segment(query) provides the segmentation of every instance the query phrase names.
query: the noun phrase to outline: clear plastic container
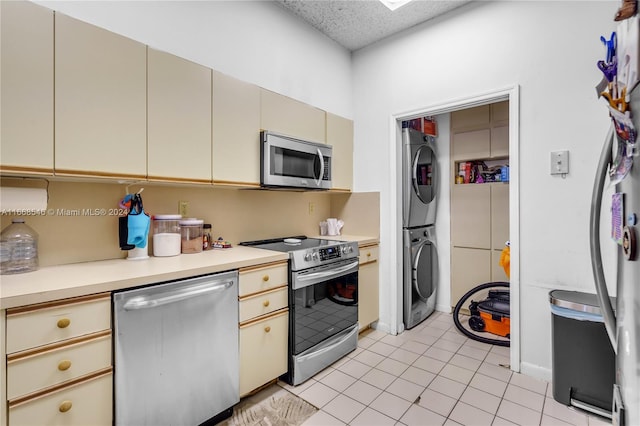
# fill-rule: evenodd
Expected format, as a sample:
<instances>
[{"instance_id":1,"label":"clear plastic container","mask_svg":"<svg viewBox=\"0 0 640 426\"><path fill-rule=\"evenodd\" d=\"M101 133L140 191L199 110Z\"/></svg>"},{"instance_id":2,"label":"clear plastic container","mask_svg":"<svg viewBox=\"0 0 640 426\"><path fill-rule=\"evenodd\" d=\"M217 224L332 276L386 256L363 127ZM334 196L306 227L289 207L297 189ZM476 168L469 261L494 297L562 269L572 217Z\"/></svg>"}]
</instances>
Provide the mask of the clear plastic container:
<instances>
[{"instance_id":1,"label":"clear plastic container","mask_svg":"<svg viewBox=\"0 0 640 426\"><path fill-rule=\"evenodd\" d=\"M191 253L197 253L202 252L203 246L203 227L204 221L197 219L185 219L180 221L181 239L181 251L186 254Z\"/></svg>"},{"instance_id":2,"label":"clear plastic container","mask_svg":"<svg viewBox=\"0 0 640 426\"><path fill-rule=\"evenodd\" d=\"M153 218L153 234L152 238L153 244L153 255L158 257L175 256L181 254L181 238L180 221L183 217L180 215L155 215Z\"/></svg>"},{"instance_id":3,"label":"clear plastic container","mask_svg":"<svg viewBox=\"0 0 640 426\"><path fill-rule=\"evenodd\" d=\"M6 227L0 234L0 274L14 274L34 271L38 269L38 251L37 247L38 239L38 235L34 230L24 223L24 219L18 218L12 220L12 224Z\"/></svg>"}]
</instances>

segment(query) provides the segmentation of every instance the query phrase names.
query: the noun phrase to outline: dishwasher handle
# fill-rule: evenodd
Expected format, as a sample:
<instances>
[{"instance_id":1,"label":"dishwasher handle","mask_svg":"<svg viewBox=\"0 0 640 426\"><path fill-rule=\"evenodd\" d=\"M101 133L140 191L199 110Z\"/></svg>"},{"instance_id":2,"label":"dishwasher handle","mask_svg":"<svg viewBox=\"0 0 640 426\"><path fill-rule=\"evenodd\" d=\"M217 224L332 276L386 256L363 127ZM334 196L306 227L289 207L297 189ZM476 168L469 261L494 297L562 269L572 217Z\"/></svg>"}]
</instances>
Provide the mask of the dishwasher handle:
<instances>
[{"instance_id":1,"label":"dishwasher handle","mask_svg":"<svg viewBox=\"0 0 640 426\"><path fill-rule=\"evenodd\" d=\"M130 299L124 304L123 309L127 311L152 308L168 304L177 302L205 294L224 291L233 286L235 281L231 280L217 283L207 283L178 289L170 293L156 296L152 295L137 296Z\"/></svg>"}]
</instances>

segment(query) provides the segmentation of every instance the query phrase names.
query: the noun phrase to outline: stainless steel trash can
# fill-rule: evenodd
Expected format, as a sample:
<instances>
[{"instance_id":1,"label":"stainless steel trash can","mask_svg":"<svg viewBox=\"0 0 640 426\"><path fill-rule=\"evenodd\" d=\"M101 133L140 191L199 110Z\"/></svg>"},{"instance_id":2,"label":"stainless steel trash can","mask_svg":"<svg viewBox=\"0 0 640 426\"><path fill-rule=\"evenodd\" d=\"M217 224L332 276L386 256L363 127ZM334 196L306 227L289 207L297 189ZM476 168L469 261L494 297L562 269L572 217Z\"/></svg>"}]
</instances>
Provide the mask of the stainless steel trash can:
<instances>
[{"instance_id":1,"label":"stainless steel trash can","mask_svg":"<svg viewBox=\"0 0 640 426\"><path fill-rule=\"evenodd\" d=\"M596 295L572 291L554 290L549 293L552 317L552 366L553 396L555 400L567 406L571 405L606 417L611 418L615 365L615 355L606 332ZM615 307L615 300L611 300Z\"/></svg>"}]
</instances>

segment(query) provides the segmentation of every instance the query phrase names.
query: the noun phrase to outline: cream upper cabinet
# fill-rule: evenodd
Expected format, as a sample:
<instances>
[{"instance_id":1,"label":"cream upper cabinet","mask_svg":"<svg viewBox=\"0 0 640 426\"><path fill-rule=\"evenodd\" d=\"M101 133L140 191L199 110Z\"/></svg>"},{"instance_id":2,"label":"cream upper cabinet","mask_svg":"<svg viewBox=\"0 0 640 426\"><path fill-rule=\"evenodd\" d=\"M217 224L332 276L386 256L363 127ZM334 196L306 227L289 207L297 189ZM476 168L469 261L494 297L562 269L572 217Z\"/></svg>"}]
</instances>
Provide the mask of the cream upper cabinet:
<instances>
[{"instance_id":1,"label":"cream upper cabinet","mask_svg":"<svg viewBox=\"0 0 640 426\"><path fill-rule=\"evenodd\" d=\"M263 89L261 91L261 129L270 131L313 142L326 143L326 119L324 111L288 97Z\"/></svg>"},{"instance_id":2,"label":"cream upper cabinet","mask_svg":"<svg viewBox=\"0 0 640 426\"><path fill-rule=\"evenodd\" d=\"M243 186L259 186L260 182L260 106L261 92L260 87L232 78L214 70L213 75L213 160L213 181L217 184L239 184Z\"/></svg>"},{"instance_id":3,"label":"cream upper cabinet","mask_svg":"<svg viewBox=\"0 0 640 426\"><path fill-rule=\"evenodd\" d=\"M1 150L0 169L4 172L16 172L53 174L53 166L54 92L53 87L54 47L53 42L54 14L51 10L26 1L1 1L0 7L1 56L0 60L1 90L0 146Z\"/></svg>"},{"instance_id":4,"label":"cream upper cabinet","mask_svg":"<svg viewBox=\"0 0 640 426\"><path fill-rule=\"evenodd\" d=\"M119 35L60 14L55 13L55 174L92 175L114 177L147 177L146 109L146 46Z\"/></svg>"},{"instance_id":5,"label":"cream upper cabinet","mask_svg":"<svg viewBox=\"0 0 640 426\"><path fill-rule=\"evenodd\" d=\"M463 160L485 158L490 157L491 137L491 132L489 128L480 130L458 133L454 133L452 136L452 160Z\"/></svg>"},{"instance_id":6,"label":"cream upper cabinet","mask_svg":"<svg viewBox=\"0 0 640 426\"><path fill-rule=\"evenodd\" d=\"M212 128L212 70L168 53L148 48L148 129L147 168L149 178L155 180L182 180L200 182L212 182L211 148Z\"/></svg>"},{"instance_id":7,"label":"cream upper cabinet","mask_svg":"<svg viewBox=\"0 0 640 426\"><path fill-rule=\"evenodd\" d=\"M454 130L488 126L491 120L491 110L490 105L483 105L485 106L474 107L452 112L451 115L451 126Z\"/></svg>"},{"instance_id":8,"label":"cream upper cabinet","mask_svg":"<svg viewBox=\"0 0 640 426\"><path fill-rule=\"evenodd\" d=\"M333 189L346 190L351 191L353 186L353 121L327 112L326 117L326 142L333 147L332 168L332 185Z\"/></svg>"}]
</instances>

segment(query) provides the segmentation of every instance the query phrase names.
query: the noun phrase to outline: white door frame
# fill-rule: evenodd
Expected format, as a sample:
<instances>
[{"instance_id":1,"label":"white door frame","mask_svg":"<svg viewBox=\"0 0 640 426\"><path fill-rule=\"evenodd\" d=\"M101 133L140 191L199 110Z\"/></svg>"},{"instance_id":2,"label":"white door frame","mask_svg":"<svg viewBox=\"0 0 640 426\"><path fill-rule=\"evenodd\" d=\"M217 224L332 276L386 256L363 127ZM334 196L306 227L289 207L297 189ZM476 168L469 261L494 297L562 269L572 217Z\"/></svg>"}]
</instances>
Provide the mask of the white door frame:
<instances>
[{"instance_id":1,"label":"white door frame","mask_svg":"<svg viewBox=\"0 0 640 426\"><path fill-rule=\"evenodd\" d=\"M509 104L509 214L510 224L509 229L510 251L510 321L511 325L510 348L510 357L511 369L520 372L520 286L519 247L520 228L519 195L519 85L515 84L507 87L468 97L456 99L394 114L390 118L389 152L391 168L391 177L395 176L396 184L390 186L390 200L396 200L389 204L391 223L396 225L389 227L391 245L395 244L396 250L391 250L390 267L395 266L395 282L403 283L402 257L403 249L401 224L402 216L402 193L400 172L401 150L401 121L426 116L433 116L458 110L508 100ZM403 314L403 285L397 285L397 292L391 292L390 309L392 316L390 320L390 329L398 332L402 332Z\"/></svg>"}]
</instances>

